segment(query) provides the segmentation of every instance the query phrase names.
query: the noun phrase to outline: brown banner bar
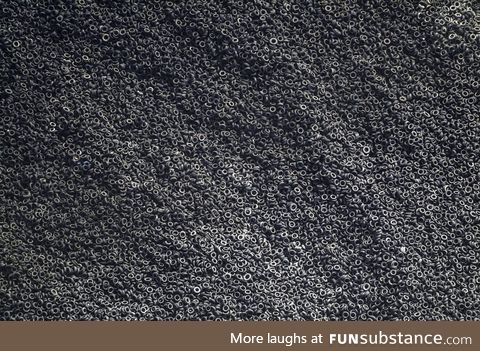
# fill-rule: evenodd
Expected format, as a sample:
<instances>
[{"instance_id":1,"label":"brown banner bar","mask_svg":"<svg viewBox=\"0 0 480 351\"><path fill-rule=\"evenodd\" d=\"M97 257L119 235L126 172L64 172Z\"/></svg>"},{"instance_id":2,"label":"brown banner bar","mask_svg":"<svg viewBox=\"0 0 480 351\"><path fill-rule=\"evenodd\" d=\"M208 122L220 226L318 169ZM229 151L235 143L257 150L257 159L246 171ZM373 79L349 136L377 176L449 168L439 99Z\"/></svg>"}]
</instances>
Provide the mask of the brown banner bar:
<instances>
[{"instance_id":1,"label":"brown banner bar","mask_svg":"<svg viewBox=\"0 0 480 351\"><path fill-rule=\"evenodd\" d=\"M51 351L100 350L207 350L237 351L277 350L357 351L393 350L480 351L480 322L307 322L284 321L280 322L0 322L1 350L47 350Z\"/></svg>"}]
</instances>

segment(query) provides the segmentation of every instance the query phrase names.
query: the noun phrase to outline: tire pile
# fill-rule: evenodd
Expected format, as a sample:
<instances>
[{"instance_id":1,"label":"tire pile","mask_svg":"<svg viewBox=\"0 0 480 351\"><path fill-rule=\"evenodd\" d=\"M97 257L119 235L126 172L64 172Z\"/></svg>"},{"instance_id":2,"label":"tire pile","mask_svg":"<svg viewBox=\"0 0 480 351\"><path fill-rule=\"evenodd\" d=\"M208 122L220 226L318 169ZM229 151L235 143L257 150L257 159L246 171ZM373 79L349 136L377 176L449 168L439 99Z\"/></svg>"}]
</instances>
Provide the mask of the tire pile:
<instances>
[{"instance_id":1,"label":"tire pile","mask_svg":"<svg viewBox=\"0 0 480 351\"><path fill-rule=\"evenodd\" d=\"M0 25L0 320L292 320L480 320L480 103L480 4L476 1L102 1L9 1L2 3Z\"/></svg>"}]
</instances>

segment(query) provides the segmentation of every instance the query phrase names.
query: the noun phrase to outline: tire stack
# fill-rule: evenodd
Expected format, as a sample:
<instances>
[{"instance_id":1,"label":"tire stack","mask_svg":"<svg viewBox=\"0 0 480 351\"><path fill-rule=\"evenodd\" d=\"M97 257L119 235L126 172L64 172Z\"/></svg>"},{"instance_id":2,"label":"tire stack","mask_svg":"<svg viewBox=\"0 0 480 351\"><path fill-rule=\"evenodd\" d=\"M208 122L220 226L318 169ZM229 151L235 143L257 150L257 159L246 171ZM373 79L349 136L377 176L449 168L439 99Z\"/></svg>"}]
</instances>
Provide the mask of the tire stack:
<instances>
[{"instance_id":1,"label":"tire stack","mask_svg":"<svg viewBox=\"0 0 480 351\"><path fill-rule=\"evenodd\" d=\"M0 320L413 320L480 320L480 196L480 79L480 8L477 1L170 1L27 1L4 2L0 19Z\"/></svg>"}]
</instances>

